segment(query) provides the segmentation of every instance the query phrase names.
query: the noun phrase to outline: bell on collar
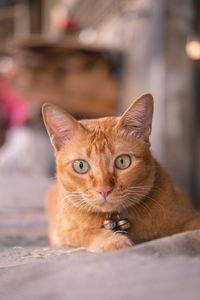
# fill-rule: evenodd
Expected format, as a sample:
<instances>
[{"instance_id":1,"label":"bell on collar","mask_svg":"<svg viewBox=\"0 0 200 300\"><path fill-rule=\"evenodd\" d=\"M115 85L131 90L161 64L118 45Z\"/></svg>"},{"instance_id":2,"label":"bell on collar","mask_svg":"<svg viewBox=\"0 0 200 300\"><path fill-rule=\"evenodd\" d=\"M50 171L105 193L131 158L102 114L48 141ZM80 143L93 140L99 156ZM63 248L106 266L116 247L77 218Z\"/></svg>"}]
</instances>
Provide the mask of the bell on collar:
<instances>
[{"instance_id":1,"label":"bell on collar","mask_svg":"<svg viewBox=\"0 0 200 300\"><path fill-rule=\"evenodd\" d=\"M130 227L130 223L128 219L129 218L124 218L117 221L117 227L121 230L125 230L125 231L129 229Z\"/></svg>"},{"instance_id":2,"label":"bell on collar","mask_svg":"<svg viewBox=\"0 0 200 300\"><path fill-rule=\"evenodd\" d=\"M114 230L116 227L116 221L111 219L106 219L103 224L104 228L107 229Z\"/></svg>"}]
</instances>

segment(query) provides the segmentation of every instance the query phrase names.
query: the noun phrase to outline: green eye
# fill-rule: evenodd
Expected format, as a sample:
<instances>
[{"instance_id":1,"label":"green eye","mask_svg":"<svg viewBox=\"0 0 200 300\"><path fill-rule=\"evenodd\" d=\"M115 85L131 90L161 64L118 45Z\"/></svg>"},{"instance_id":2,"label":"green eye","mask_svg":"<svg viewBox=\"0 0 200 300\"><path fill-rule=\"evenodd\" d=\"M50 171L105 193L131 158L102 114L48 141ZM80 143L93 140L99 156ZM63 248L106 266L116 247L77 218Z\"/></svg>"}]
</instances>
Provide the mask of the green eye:
<instances>
[{"instance_id":1,"label":"green eye","mask_svg":"<svg viewBox=\"0 0 200 300\"><path fill-rule=\"evenodd\" d=\"M129 155L121 155L117 157L115 161L115 164L116 168L121 169L125 169L129 167L131 163L131 159Z\"/></svg>"},{"instance_id":2,"label":"green eye","mask_svg":"<svg viewBox=\"0 0 200 300\"><path fill-rule=\"evenodd\" d=\"M82 174L87 173L89 169L89 165L85 160L81 160L81 159L79 160L75 160L73 163L73 167L76 172Z\"/></svg>"}]
</instances>

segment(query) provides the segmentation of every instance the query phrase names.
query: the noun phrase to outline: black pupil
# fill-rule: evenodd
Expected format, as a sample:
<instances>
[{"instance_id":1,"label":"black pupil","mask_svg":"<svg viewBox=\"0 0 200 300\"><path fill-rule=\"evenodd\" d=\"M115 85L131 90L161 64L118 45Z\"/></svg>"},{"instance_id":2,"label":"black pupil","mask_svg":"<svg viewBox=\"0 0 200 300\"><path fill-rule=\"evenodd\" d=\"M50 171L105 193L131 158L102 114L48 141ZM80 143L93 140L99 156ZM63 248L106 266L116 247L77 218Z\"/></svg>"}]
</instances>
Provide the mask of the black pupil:
<instances>
[{"instance_id":1,"label":"black pupil","mask_svg":"<svg viewBox=\"0 0 200 300\"><path fill-rule=\"evenodd\" d=\"M124 162L122 158L121 159L120 161L123 166L123 164Z\"/></svg>"},{"instance_id":2,"label":"black pupil","mask_svg":"<svg viewBox=\"0 0 200 300\"><path fill-rule=\"evenodd\" d=\"M80 162L79 166L81 170L83 167L83 162Z\"/></svg>"}]
</instances>

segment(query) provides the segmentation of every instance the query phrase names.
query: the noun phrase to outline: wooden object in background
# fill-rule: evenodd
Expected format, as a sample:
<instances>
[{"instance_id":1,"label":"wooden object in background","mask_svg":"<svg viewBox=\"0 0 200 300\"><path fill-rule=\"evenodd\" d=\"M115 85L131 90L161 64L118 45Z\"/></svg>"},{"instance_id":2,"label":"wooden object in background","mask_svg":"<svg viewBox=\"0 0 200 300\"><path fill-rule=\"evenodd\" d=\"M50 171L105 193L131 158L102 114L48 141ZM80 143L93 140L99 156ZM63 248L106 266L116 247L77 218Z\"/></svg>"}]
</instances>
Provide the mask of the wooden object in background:
<instances>
[{"instance_id":1,"label":"wooden object in background","mask_svg":"<svg viewBox=\"0 0 200 300\"><path fill-rule=\"evenodd\" d=\"M23 96L33 101L46 102L52 102L66 109L74 115L78 117L90 117L112 115L116 110L119 91L118 76L120 72L122 64L122 53L116 50L114 51L92 47L86 47L74 41L67 39L60 41L51 41L36 37L16 44L14 55L15 66L14 73L14 82L16 87Z\"/></svg>"}]
</instances>

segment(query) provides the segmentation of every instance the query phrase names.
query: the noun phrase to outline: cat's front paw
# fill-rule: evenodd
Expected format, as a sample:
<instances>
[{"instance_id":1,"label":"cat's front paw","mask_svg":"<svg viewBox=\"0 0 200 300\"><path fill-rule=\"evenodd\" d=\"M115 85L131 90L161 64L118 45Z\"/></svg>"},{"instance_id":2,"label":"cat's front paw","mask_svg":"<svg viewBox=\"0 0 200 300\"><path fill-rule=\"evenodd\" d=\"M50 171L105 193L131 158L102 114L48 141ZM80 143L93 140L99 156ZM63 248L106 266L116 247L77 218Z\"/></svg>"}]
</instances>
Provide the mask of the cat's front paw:
<instances>
[{"instance_id":1,"label":"cat's front paw","mask_svg":"<svg viewBox=\"0 0 200 300\"><path fill-rule=\"evenodd\" d=\"M95 250L98 252L108 251L112 251L129 247L131 247L134 245L132 241L126 236L122 234L114 234L106 238L103 241L100 245L97 246Z\"/></svg>"}]
</instances>

